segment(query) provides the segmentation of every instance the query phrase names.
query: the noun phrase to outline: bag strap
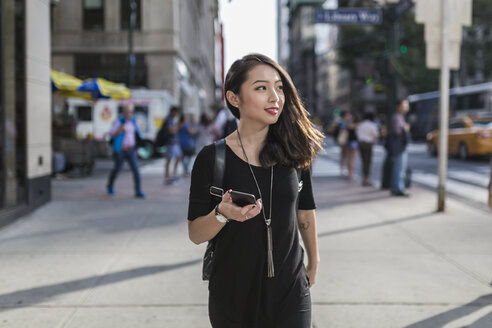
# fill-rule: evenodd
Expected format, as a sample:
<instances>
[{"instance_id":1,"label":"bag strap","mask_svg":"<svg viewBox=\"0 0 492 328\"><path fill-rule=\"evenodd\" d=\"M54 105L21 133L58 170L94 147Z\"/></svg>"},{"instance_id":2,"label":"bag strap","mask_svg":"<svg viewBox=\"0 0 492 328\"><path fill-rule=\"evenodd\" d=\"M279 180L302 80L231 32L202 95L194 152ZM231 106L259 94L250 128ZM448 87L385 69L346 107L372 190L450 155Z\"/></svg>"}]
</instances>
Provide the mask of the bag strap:
<instances>
[{"instance_id":1,"label":"bag strap","mask_svg":"<svg viewBox=\"0 0 492 328\"><path fill-rule=\"evenodd\" d=\"M223 188L223 178L225 170L225 163L226 159L225 152L225 139L221 139L215 142L214 141L215 151L215 157L213 177L213 186L220 188Z\"/></svg>"}]
</instances>

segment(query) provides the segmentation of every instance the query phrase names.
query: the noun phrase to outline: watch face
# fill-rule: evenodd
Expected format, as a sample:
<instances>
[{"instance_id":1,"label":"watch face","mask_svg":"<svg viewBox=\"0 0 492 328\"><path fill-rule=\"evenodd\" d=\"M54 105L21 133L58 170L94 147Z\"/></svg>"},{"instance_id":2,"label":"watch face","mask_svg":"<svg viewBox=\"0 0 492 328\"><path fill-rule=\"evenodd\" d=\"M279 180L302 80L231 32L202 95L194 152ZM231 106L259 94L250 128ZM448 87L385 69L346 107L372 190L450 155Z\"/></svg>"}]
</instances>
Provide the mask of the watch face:
<instances>
[{"instance_id":1,"label":"watch face","mask_svg":"<svg viewBox=\"0 0 492 328\"><path fill-rule=\"evenodd\" d=\"M227 218L226 218L222 215L220 213L216 215L217 220L222 223L224 223L228 222Z\"/></svg>"},{"instance_id":2,"label":"watch face","mask_svg":"<svg viewBox=\"0 0 492 328\"><path fill-rule=\"evenodd\" d=\"M224 223L228 222L228 219L224 216L218 211L218 204L215 208L215 214L216 218L219 222Z\"/></svg>"}]
</instances>

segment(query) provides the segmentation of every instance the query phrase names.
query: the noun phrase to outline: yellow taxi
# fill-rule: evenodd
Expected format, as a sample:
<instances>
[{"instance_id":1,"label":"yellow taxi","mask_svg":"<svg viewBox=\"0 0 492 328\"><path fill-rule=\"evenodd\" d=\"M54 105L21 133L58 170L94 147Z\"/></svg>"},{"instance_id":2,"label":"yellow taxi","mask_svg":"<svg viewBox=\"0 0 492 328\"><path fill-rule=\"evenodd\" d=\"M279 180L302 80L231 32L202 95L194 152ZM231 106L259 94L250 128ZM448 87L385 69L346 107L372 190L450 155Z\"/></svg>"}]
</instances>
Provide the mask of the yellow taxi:
<instances>
[{"instance_id":1,"label":"yellow taxi","mask_svg":"<svg viewBox=\"0 0 492 328\"><path fill-rule=\"evenodd\" d=\"M492 154L492 115L482 116L465 116L452 118L449 125L448 146L448 154L457 155L460 159L465 159L471 156L475 156ZM434 156L437 154L439 141L439 131L435 130L427 133L427 148L430 155Z\"/></svg>"}]
</instances>

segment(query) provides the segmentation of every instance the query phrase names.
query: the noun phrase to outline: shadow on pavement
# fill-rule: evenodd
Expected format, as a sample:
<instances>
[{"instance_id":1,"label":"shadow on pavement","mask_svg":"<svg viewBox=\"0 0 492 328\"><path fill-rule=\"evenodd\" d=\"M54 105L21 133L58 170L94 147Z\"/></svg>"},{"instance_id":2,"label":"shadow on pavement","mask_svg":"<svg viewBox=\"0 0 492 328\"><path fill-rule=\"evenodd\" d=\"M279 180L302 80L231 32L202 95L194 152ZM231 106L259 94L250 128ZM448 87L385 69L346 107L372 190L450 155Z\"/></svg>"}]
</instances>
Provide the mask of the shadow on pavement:
<instances>
[{"instance_id":1,"label":"shadow on pavement","mask_svg":"<svg viewBox=\"0 0 492 328\"><path fill-rule=\"evenodd\" d=\"M13 292L6 294L0 295L0 312L15 308L25 307L44 302L59 295L76 291L93 288L93 287L107 285L141 277L155 274L201 263L202 259L193 260L170 265L150 266L143 267L107 274L94 276L82 279L70 281L18 291Z\"/></svg>"},{"instance_id":2,"label":"shadow on pavement","mask_svg":"<svg viewBox=\"0 0 492 328\"><path fill-rule=\"evenodd\" d=\"M136 200L132 202L117 202L109 200L102 200L97 202L69 200L60 205L61 202L53 202L40 210L38 218L42 214L44 219L53 212L62 217L66 217L67 221L61 220L56 220L47 225L44 230L27 233L23 231L17 235L13 235L0 239L0 245L15 241L42 238L46 238L52 236L61 236L62 234L78 236L85 234L99 233L106 234L118 234L130 231L147 230L180 224L187 221L185 208L177 206L172 207L162 202ZM67 209L67 204L70 204L70 209ZM47 214L40 213L45 210ZM160 211L164 207L166 211ZM60 228L53 228L56 226Z\"/></svg>"},{"instance_id":3,"label":"shadow on pavement","mask_svg":"<svg viewBox=\"0 0 492 328\"><path fill-rule=\"evenodd\" d=\"M376 189L375 187L362 187L359 182L349 181L339 177L313 177L313 189L317 207L317 209L328 209L349 204L363 203L386 199L390 199L389 191L387 190Z\"/></svg>"},{"instance_id":4,"label":"shadow on pavement","mask_svg":"<svg viewBox=\"0 0 492 328\"><path fill-rule=\"evenodd\" d=\"M318 238L341 234L353 232L357 231L370 229L377 228L390 225L397 224L404 222L416 220L429 217L436 213L424 213L402 218L393 220L389 220L384 222L376 223L355 227L326 232L318 234Z\"/></svg>"},{"instance_id":5,"label":"shadow on pavement","mask_svg":"<svg viewBox=\"0 0 492 328\"><path fill-rule=\"evenodd\" d=\"M487 294L459 307L428 318L405 327L406 328L426 328L443 327L454 321L467 316L487 306L492 305L492 294ZM492 313L488 313L488 314L469 325L463 326L469 328L490 328L492 325Z\"/></svg>"}]
</instances>

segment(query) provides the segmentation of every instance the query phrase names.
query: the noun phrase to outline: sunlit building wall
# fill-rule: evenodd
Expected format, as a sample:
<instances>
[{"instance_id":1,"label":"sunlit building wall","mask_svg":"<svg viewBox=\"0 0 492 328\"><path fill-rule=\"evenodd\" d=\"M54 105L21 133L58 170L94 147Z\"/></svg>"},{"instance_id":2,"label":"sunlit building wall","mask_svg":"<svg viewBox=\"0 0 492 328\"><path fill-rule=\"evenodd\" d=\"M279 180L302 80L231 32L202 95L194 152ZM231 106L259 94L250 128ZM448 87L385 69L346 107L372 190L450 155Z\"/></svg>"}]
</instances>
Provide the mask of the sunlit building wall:
<instances>
[{"instance_id":1,"label":"sunlit building wall","mask_svg":"<svg viewBox=\"0 0 492 328\"><path fill-rule=\"evenodd\" d=\"M41 0L1 0L0 5L0 59L1 63L0 78L0 226L10 223L16 218L32 210L49 201L51 197L50 177L51 169L51 99L50 73L50 20L49 1Z\"/></svg>"},{"instance_id":2,"label":"sunlit building wall","mask_svg":"<svg viewBox=\"0 0 492 328\"><path fill-rule=\"evenodd\" d=\"M171 91L177 103L182 104L186 112L197 113L215 103L215 55L216 23L218 15L218 0L136 0L136 19L133 39L135 58L134 81L133 88L165 89ZM103 77L115 82L129 83L129 34L130 0L91 0L73 1L61 0L52 10L53 15L52 30L52 52L53 68L75 75L80 78Z\"/></svg>"}]
</instances>

